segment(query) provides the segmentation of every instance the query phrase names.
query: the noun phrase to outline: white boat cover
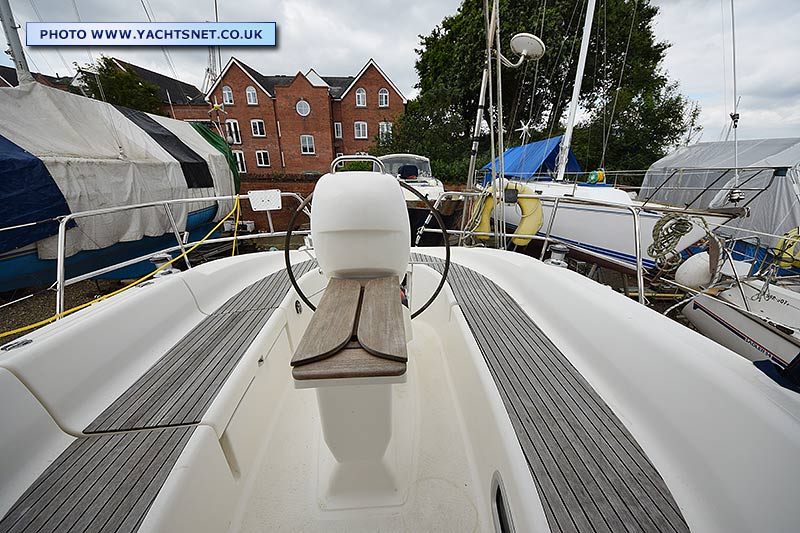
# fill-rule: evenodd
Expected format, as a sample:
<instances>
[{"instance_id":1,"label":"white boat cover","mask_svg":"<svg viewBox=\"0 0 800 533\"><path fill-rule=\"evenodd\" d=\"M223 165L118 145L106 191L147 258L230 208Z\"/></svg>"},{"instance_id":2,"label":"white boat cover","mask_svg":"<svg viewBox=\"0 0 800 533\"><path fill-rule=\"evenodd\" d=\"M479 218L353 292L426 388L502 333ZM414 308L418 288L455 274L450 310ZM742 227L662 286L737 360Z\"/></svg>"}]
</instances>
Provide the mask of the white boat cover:
<instances>
[{"instance_id":1,"label":"white boat cover","mask_svg":"<svg viewBox=\"0 0 800 533\"><path fill-rule=\"evenodd\" d=\"M729 238L743 238L752 234L735 228L780 235L800 225L800 138L742 140L738 142L739 179L738 186L745 193L745 199L737 204L750 208L750 217L731 220L721 232ZM655 162L646 173L639 196L642 200L652 196L652 200L672 205L706 208L735 207L728 200L728 192L736 186L734 174L734 142L726 141L703 143L681 147L673 153ZM776 246L778 239L760 236L762 245Z\"/></svg>"},{"instance_id":2,"label":"white boat cover","mask_svg":"<svg viewBox=\"0 0 800 533\"><path fill-rule=\"evenodd\" d=\"M8 149L40 160L46 169L41 174L56 183L71 213L96 209L170 199L231 195L234 190L233 176L224 155L205 140L189 123L129 110L31 82L16 88L0 88L0 138ZM76 227L68 231L67 254L107 247L121 241L136 241L145 236L158 236L173 231L163 208L147 208L79 219ZM174 215L180 231L185 229L188 213L214 204L214 202L173 205ZM56 236L51 236L37 241L39 257L44 259L56 258ZM0 228L21 220L9 205L0 208ZM29 196L23 203L37 202L37 187L25 185L28 194L18 194L19 199ZM219 219L229 210L232 202L222 202L216 214ZM1 174L3 188L14 182L13 174Z\"/></svg>"}]
</instances>

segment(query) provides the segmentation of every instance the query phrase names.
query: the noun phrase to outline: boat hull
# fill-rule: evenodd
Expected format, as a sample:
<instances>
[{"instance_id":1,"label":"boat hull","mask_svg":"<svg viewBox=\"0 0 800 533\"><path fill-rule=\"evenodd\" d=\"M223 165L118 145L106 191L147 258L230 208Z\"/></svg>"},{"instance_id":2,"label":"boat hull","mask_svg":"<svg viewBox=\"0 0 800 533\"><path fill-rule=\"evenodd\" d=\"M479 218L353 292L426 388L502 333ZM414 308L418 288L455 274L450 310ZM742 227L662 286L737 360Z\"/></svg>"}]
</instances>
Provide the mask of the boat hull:
<instances>
[{"instance_id":1,"label":"boat hull","mask_svg":"<svg viewBox=\"0 0 800 533\"><path fill-rule=\"evenodd\" d=\"M558 211L553 221L550 237L586 254L628 268L636 268L636 252L633 216L629 210L622 207L578 205L562 203L558 207ZM654 258L648 254L648 248L654 243L653 230L662 217L659 213L643 211L639 215L641 242L642 263L645 268L652 268L656 266ZM705 236L706 231L700 222L695 221L691 230L681 238L676 246L676 251L681 252ZM542 200L543 224L538 234L545 237L555 204L552 200ZM516 204L506 204L505 216L509 227L516 228L521 218L521 211ZM709 224L720 224L729 219L724 216L702 215Z\"/></svg>"},{"instance_id":2,"label":"boat hull","mask_svg":"<svg viewBox=\"0 0 800 533\"><path fill-rule=\"evenodd\" d=\"M754 361L769 360L784 369L798 354L800 350L797 345L754 317L750 317L740 312L735 308L708 294L702 293L694 297L683 309L682 313L701 333L749 360Z\"/></svg>"},{"instance_id":3,"label":"boat hull","mask_svg":"<svg viewBox=\"0 0 800 533\"><path fill-rule=\"evenodd\" d=\"M800 340L796 325L800 319L800 294L787 288L773 284L762 294L764 281L760 280L743 280L740 285L735 285L712 294L704 293L696 295L684 309L683 314L703 334L752 361L769 360L784 369L800 352ZM746 300L747 310L756 316L746 314L742 294Z\"/></svg>"}]
</instances>

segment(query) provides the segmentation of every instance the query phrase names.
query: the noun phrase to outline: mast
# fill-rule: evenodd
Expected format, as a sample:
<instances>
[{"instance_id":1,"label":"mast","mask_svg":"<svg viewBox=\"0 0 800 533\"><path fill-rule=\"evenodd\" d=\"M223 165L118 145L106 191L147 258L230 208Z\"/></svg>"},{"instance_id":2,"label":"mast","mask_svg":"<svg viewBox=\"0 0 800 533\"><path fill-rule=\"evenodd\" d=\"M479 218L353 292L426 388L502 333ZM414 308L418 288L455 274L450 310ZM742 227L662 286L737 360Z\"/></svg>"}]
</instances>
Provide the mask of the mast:
<instances>
[{"instance_id":1,"label":"mast","mask_svg":"<svg viewBox=\"0 0 800 533\"><path fill-rule=\"evenodd\" d=\"M8 0L0 0L0 19L10 50L11 57L17 73L19 84L30 83L35 81L29 69L17 31L18 27L14 19L12 11Z\"/></svg>"},{"instance_id":2,"label":"mast","mask_svg":"<svg viewBox=\"0 0 800 533\"><path fill-rule=\"evenodd\" d=\"M575 80L568 118L566 131L562 139L558 159L558 171L556 180L561 182L564 178L565 170L568 158L578 103L587 55L596 0L588 0L586 18L584 26L581 45Z\"/></svg>"}]
</instances>

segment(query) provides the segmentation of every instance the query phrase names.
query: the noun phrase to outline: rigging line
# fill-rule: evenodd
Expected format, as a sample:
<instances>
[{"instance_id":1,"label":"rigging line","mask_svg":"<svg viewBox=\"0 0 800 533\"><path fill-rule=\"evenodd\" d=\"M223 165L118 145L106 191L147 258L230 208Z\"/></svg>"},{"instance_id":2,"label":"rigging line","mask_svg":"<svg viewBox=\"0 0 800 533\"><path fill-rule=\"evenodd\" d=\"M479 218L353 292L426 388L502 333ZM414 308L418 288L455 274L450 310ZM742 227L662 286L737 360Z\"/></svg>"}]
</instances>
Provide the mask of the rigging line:
<instances>
[{"instance_id":1,"label":"rigging line","mask_svg":"<svg viewBox=\"0 0 800 533\"><path fill-rule=\"evenodd\" d=\"M219 75L221 70L223 67L221 59L221 47L217 45L216 49L217 53L217 69L219 69L216 74ZM214 4L215 22L219 23L219 17L218 0L214 0Z\"/></svg>"},{"instance_id":2,"label":"rigging line","mask_svg":"<svg viewBox=\"0 0 800 533\"><path fill-rule=\"evenodd\" d=\"M536 61L535 67L534 78L533 80L531 94L528 107L528 124L531 123L533 112L533 105L536 94L537 84L539 73L539 67L540 61ZM545 18L547 4L547 0L543 0L542 7L542 14L541 25L538 37L543 38Z\"/></svg>"},{"instance_id":3,"label":"rigging line","mask_svg":"<svg viewBox=\"0 0 800 533\"><path fill-rule=\"evenodd\" d=\"M607 55L608 49L607 26L607 6L608 0L603 0L603 44L602 75L602 83L604 90L605 96L607 99L608 75L608 62ZM602 109L603 119L602 144L604 147L608 141L606 133L608 114L607 106L603 104Z\"/></svg>"},{"instance_id":4,"label":"rigging line","mask_svg":"<svg viewBox=\"0 0 800 533\"><path fill-rule=\"evenodd\" d=\"M557 99L553 102L553 107L551 111L554 115L558 104L561 100L573 59L574 53L575 45L580 39L572 39L572 44L570 49L569 58L570 62L565 74L562 79L561 85ZM553 116L550 125L547 138L551 138L556 125L560 122L560 116ZM577 31L580 27L581 16L579 17L577 22L576 31L576 38L577 36ZM586 0L581 3L581 11L582 13L585 9ZM576 2L576 9L578 4L577 2ZM548 117L548 122L549 120L551 117Z\"/></svg>"},{"instance_id":5,"label":"rigging line","mask_svg":"<svg viewBox=\"0 0 800 533\"><path fill-rule=\"evenodd\" d=\"M610 114L607 133L601 156L601 168L605 167L605 158L607 150L608 142L610 138L611 129L613 125L615 111L621 87L629 50L633 30L635 26L636 16L638 8L638 0L635 0L631 24L621 67L619 81L615 90L614 100L612 106L611 114Z\"/></svg>"},{"instance_id":6,"label":"rigging line","mask_svg":"<svg viewBox=\"0 0 800 533\"><path fill-rule=\"evenodd\" d=\"M27 48L27 52L26 56L28 60L32 63L34 68L37 73L42 73L42 69L39 68L36 62L33 57L32 50L26 47ZM18 29L20 29L25 33L25 37L28 37L25 31L25 27L24 20L18 17ZM44 57L46 63L48 61Z\"/></svg>"},{"instance_id":7,"label":"rigging line","mask_svg":"<svg viewBox=\"0 0 800 533\"><path fill-rule=\"evenodd\" d=\"M76 74L74 70L65 59L59 47L54 47L55 51L62 63L65 67L67 69L67 73L73 78ZM28 0L39 22L44 22L35 0Z\"/></svg>"},{"instance_id":8,"label":"rigging line","mask_svg":"<svg viewBox=\"0 0 800 533\"><path fill-rule=\"evenodd\" d=\"M726 39L725 35L726 31L725 18L725 0L720 0L720 19L721 29L722 51L723 81L723 99L724 109L729 110L727 96L728 96L727 61ZM722 128L719 139L720 141L724 140L727 141L727 137L729 133L729 124L726 120Z\"/></svg>"},{"instance_id":9,"label":"rigging line","mask_svg":"<svg viewBox=\"0 0 800 533\"><path fill-rule=\"evenodd\" d=\"M165 46L160 47L168 66L173 74L174 79L180 82L177 72L168 50ZM151 23L157 20L152 7L148 0L140 0L141 5L149 22ZM190 101L187 96L183 88L182 83L178 83L178 87L183 97L184 102L188 103Z\"/></svg>"},{"instance_id":10,"label":"rigging line","mask_svg":"<svg viewBox=\"0 0 800 533\"><path fill-rule=\"evenodd\" d=\"M738 150L738 124L739 116L738 111L739 105L737 87L736 52L735 17L734 1L731 0L731 31L732 43L731 47L732 51L732 74L733 96L733 113L731 117L734 136L734 160L735 164L734 173L734 187L738 186L739 177Z\"/></svg>"},{"instance_id":11,"label":"rigging line","mask_svg":"<svg viewBox=\"0 0 800 533\"><path fill-rule=\"evenodd\" d=\"M120 155L124 155L123 149L116 123L113 118L112 111L112 106L107 101L102 83L96 67L93 53L91 47L87 46L86 48L93 70L89 72L94 76L102 101L108 105L102 107L104 107L108 122L111 126L111 132L117 145ZM83 22L78 8L77 0L71 0L71 3L78 22Z\"/></svg>"},{"instance_id":12,"label":"rigging line","mask_svg":"<svg viewBox=\"0 0 800 533\"><path fill-rule=\"evenodd\" d=\"M512 117L509 123L511 131L509 133L510 137L513 136L513 130L518 114L524 86L525 81L529 62L526 61L520 75L517 75L520 79L517 90L514 100L514 106L512 112Z\"/></svg>"},{"instance_id":13,"label":"rigging line","mask_svg":"<svg viewBox=\"0 0 800 533\"><path fill-rule=\"evenodd\" d=\"M534 78L528 104L528 118L526 123L528 126L528 139L525 139L525 129L521 133L521 141L525 147L522 154L522 161L527 160L528 145L530 140L530 129L533 111L533 107L536 91L539 69L539 65L540 61L537 60L535 66ZM539 34L540 38L543 38L545 16L547 0L543 0L542 5L542 22ZM524 82L528 67L528 61L525 64L523 75L523 80ZM516 120L516 108L515 110L515 116L511 123L513 128ZM523 84L520 84L520 93L517 98L521 97L522 93ZM527 179L530 179L534 176L531 176Z\"/></svg>"},{"instance_id":14,"label":"rigging line","mask_svg":"<svg viewBox=\"0 0 800 533\"><path fill-rule=\"evenodd\" d=\"M546 77L547 80L552 80L560 64L560 60L563 50L568 38L573 21L578 10L578 4L576 1L572 13L565 32L565 35L560 44L559 50L553 63L552 67ZM537 107L536 116L539 117L544 113L544 108L545 100L543 97L540 101ZM577 32L580 27L580 16L575 30L577 37ZM544 127L547 127L550 117L548 117L548 121L544 123ZM555 109L555 104L554 102L551 112ZM573 50L574 48L574 39L573 41Z\"/></svg>"},{"instance_id":15,"label":"rigging line","mask_svg":"<svg viewBox=\"0 0 800 533\"><path fill-rule=\"evenodd\" d=\"M594 67L592 77L592 92L597 93L598 82L597 75L599 61L598 61L601 51L599 44L600 42L600 23L599 18L596 26L595 41L596 45L595 54ZM590 120L587 129L586 154L586 161L588 166L590 152L593 120ZM601 82L601 88L605 88L605 84ZM606 3L604 0L603 4L605 8ZM606 127L604 122L603 129Z\"/></svg>"},{"instance_id":16,"label":"rigging line","mask_svg":"<svg viewBox=\"0 0 800 533\"><path fill-rule=\"evenodd\" d=\"M30 59L33 64L35 69L39 74L43 74L43 70L38 67L33 58L33 50L29 47L26 46L28 59ZM35 50L44 62L48 68L48 72L55 73L55 70L53 69L46 56L40 49ZM23 19L19 19L19 28L23 33L25 38L25 42L27 42L27 34L25 21Z\"/></svg>"}]
</instances>

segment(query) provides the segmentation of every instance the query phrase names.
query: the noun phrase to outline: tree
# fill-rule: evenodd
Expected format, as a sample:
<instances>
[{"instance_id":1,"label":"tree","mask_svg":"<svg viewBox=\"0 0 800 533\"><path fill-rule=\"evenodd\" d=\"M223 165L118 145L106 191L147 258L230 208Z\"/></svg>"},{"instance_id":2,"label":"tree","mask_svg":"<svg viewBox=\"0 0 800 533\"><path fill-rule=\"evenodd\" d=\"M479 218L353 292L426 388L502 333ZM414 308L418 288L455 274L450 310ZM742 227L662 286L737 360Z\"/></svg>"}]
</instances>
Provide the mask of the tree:
<instances>
[{"instance_id":1,"label":"tree","mask_svg":"<svg viewBox=\"0 0 800 533\"><path fill-rule=\"evenodd\" d=\"M661 66L669 43L656 41L652 26L659 9L647 0L598 0L580 98L582 120L575 132L573 148L584 168L594 168L601 164L610 169L645 168L684 136L692 121L688 101L668 79ZM482 0L463 0L457 14L445 18L428 36L421 36L416 67L419 77L420 94L408 107L410 116L403 118L395 129L396 142L426 150L433 163L453 169L467 166L456 161L468 160L468 147L457 158L452 151L468 145L477 110L481 76L485 60L485 19ZM534 140L562 133L573 86L587 0L541 0L537 3L519 0L500 0L502 53L508 58L515 58L509 47L510 36L519 32L530 32L540 36L549 49L539 63L529 63L517 70L504 69L502 83L507 146L519 144L520 138L514 131L522 121L530 121ZM413 141L414 130L428 141ZM427 127L435 133L420 132L419 127ZM465 174L445 176L465 180Z\"/></svg>"},{"instance_id":2,"label":"tree","mask_svg":"<svg viewBox=\"0 0 800 533\"><path fill-rule=\"evenodd\" d=\"M102 56L96 63L77 68L83 88L85 94L93 98L129 108L155 114L163 114L162 107L162 102L158 95L158 87L141 79L136 73L120 68L112 58Z\"/></svg>"}]
</instances>

